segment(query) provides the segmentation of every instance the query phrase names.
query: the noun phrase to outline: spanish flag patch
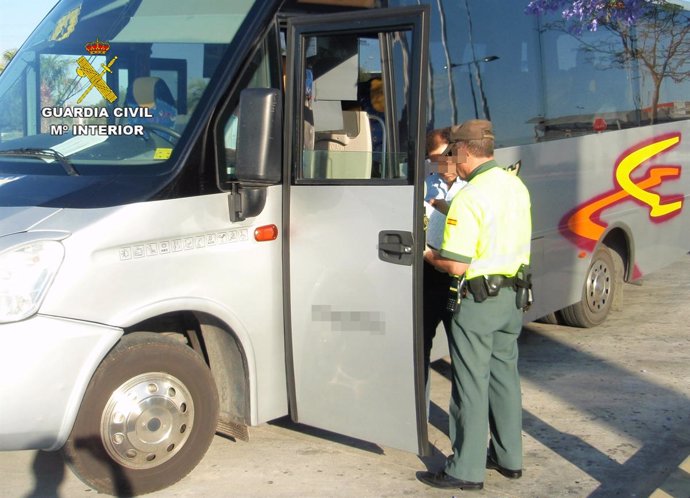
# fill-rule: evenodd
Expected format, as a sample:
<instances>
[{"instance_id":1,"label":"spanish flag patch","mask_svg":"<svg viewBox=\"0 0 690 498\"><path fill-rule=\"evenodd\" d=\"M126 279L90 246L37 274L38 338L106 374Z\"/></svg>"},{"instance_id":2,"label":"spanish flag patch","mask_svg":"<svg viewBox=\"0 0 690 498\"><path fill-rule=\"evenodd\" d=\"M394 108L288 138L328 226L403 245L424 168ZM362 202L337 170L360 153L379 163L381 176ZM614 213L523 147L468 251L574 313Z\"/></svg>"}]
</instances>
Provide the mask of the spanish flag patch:
<instances>
[{"instance_id":1,"label":"spanish flag patch","mask_svg":"<svg viewBox=\"0 0 690 498\"><path fill-rule=\"evenodd\" d=\"M456 226L457 224L457 220L451 218L447 218L446 220L446 224Z\"/></svg>"}]
</instances>

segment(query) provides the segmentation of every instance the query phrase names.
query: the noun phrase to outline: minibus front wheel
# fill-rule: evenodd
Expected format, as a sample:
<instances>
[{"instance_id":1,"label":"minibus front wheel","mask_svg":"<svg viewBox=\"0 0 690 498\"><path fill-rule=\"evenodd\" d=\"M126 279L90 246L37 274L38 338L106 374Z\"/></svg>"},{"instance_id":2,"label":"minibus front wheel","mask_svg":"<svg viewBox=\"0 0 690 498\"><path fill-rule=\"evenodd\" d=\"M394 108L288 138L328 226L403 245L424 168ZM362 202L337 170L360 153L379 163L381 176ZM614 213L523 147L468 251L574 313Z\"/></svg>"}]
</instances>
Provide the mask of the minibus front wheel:
<instances>
[{"instance_id":1,"label":"minibus front wheel","mask_svg":"<svg viewBox=\"0 0 690 498\"><path fill-rule=\"evenodd\" d=\"M186 475L198 464L212 441L217 423L219 406L217 390L209 369L201 356L189 347L173 339L156 334L139 332L124 336L98 367L87 389L71 434L63 449L66 462L81 480L98 491L116 496L144 494L170 486Z\"/></svg>"}]
</instances>

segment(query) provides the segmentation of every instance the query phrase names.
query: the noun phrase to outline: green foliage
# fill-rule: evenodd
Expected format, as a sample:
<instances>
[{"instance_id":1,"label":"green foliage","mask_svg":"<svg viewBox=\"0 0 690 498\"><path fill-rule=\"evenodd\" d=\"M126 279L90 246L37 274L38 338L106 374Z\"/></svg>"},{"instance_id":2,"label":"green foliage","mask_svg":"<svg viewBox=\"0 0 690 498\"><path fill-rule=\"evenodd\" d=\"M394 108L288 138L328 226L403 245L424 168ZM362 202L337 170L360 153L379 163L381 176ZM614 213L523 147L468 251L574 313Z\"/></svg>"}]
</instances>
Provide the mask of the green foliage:
<instances>
[{"instance_id":1,"label":"green foliage","mask_svg":"<svg viewBox=\"0 0 690 498\"><path fill-rule=\"evenodd\" d=\"M17 53L17 49L10 49L12 50L7 50L3 52L1 57L0 58L0 73L2 73L3 72L5 68L16 54Z\"/></svg>"}]
</instances>

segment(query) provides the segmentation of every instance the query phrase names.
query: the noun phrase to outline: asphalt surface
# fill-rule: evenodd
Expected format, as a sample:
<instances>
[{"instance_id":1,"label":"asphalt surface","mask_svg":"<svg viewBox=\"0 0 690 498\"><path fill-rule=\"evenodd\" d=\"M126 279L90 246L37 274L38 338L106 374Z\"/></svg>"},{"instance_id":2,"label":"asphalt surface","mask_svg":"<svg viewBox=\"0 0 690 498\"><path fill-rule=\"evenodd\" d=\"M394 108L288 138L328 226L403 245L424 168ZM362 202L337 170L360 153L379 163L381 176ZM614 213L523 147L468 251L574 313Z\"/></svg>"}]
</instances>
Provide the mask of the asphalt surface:
<instances>
[{"instance_id":1,"label":"asphalt surface","mask_svg":"<svg viewBox=\"0 0 690 498\"><path fill-rule=\"evenodd\" d=\"M479 497L656 497L690 498L690 273L690 255L683 260L643 280L640 286L627 284L621 305L603 325L589 330L534 323L526 326L520 339L520 366L523 394L524 477L516 481L506 479L493 471L487 471L484 491L454 492L432 489L415 480L415 471L440 468L450 448L447 436L447 403L450 390L448 361L442 360L433 365L429 435L434 455L426 458L297 425L285 419L250 429L251 441L246 444L217 436L205 458L191 474L168 489L147 496L155 497L446 497L463 494ZM26 451L0 453L0 498L70 497L92 497L96 495L67 470L56 453Z\"/></svg>"}]
</instances>

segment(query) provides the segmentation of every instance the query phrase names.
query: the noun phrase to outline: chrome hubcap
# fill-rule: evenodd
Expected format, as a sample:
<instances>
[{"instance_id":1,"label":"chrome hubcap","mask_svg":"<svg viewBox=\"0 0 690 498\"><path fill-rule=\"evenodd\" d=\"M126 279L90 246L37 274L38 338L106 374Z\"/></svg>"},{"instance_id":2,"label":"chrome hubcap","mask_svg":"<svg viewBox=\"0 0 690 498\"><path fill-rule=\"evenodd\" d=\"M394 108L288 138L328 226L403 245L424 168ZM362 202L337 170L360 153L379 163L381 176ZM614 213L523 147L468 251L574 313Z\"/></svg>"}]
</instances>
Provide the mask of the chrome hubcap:
<instances>
[{"instance_id":1,"label":"chrome hubcap","mask_svg":"<svg viewBox=\"0 0 690 498\"><path fill-rule=\"evenodd\" d=\"M611 271L607 265L601 260L597 260L592 266L589 273L587 281L587 301L589 309L596 313L604 309L611 298L612 278Z\"/></svg>"},{"instance_id":2,"label":"chrome hubcap","mask_svg":"<svg viewBox=\"0 0 690 498\"><path fill-rule=\"evenodd\" d=\"M190 435L194 419L194 407L191 395L182 382L168 374L151 372L134 377L115 390L106 404L101 420L101 438L108 453L116 462L125 467L133 469L146 469L155 467L170 459L183 447Z\"/></svg>"}]
</instances>

